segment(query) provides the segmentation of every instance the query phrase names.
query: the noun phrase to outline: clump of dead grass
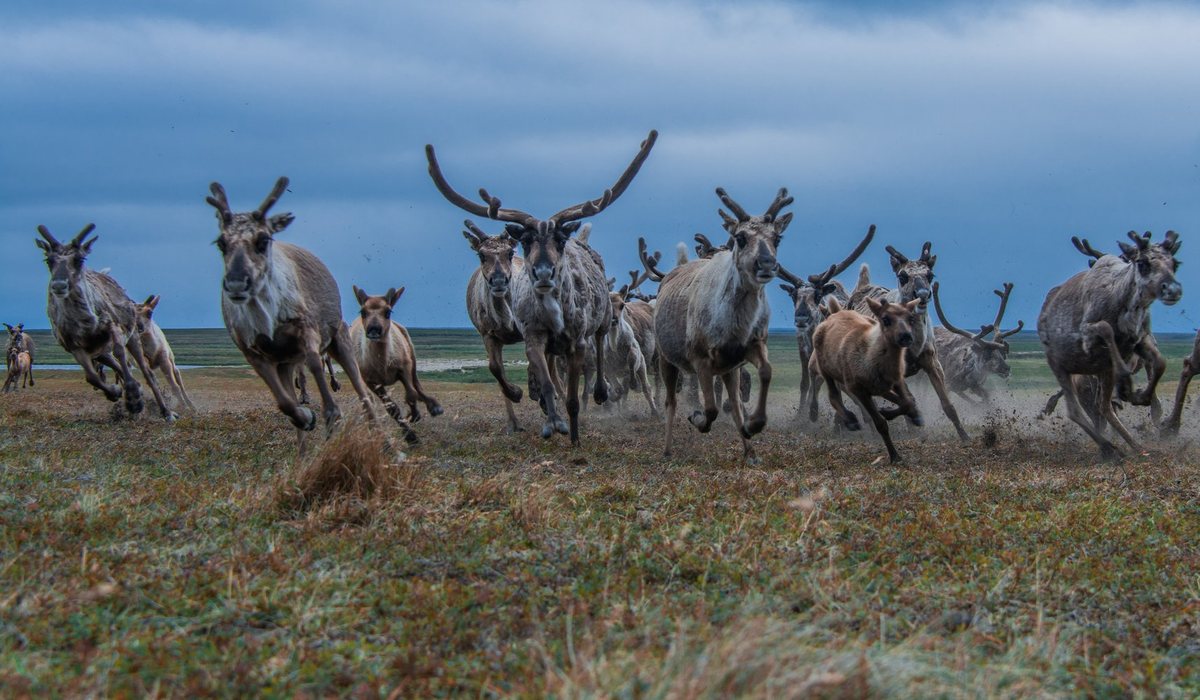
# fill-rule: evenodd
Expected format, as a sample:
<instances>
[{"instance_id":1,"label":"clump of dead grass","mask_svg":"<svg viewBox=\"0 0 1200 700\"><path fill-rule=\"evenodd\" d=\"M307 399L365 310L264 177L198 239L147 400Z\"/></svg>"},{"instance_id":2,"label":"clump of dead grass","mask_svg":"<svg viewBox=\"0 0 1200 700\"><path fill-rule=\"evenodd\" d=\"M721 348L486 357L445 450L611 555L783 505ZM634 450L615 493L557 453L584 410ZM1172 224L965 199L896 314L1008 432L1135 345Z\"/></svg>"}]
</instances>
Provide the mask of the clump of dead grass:
<instances>
[{"instance_id":1,"label":"clump of dead grass","mask_svg":"<svg viewBox=\"0 0 1200 700\"><path fill-rule=\"evenodd\" d=\"M323 444L315 453L301 462L295 474L284 477L278 493L277 504L282 510L293 512L301 511L328 510L339 520L351 522L366 522L377 507L393 500L409 480L399 463L405 455L395 452L386 434L362 422L352 422Z\"/></svg>"}]
</instances>

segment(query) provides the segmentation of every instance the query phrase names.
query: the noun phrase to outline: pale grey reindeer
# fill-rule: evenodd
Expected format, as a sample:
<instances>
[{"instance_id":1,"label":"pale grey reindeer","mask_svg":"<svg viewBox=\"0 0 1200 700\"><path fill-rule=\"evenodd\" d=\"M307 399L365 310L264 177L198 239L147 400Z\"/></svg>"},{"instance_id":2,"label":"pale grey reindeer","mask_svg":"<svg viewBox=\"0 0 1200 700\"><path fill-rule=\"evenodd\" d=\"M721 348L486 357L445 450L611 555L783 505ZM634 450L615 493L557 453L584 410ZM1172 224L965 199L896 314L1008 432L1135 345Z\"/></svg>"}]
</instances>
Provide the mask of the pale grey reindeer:
<instances>
[{"instance_id":1,"label":"pale grey reindeer","mask_svg":"<svg viewBox=\"0 0 1200 700\"><path fill-rule=\"evenodd\" d=\"M925 371L938 397L943 411L953 425L959 438L965 442L968 438L947 390L944 370L940 360L928 308L937 256L931 254L931 243L927 241L923 245L920 257L912 261L890 245L886 247L899 286L894 290L871 283L869 267L865 263L861 266L858 281L850 296L849 307L865 315L873 313L866 302L870 298L906 304L911 301L918 300L917 312L918 318L913 328L914 343L906 349L906 376L910 377L920 371Z\"/></svg>"},{"instance_id":2,"label":"pale grey reindeer","mask_svg":"<svg viewBox=\"0 0 1200 700\"><path fill-rule=\"evenodd\" d=\"M599 198L568 207L543 221L517 209L500 208L500 200L479 189L482 204L463 197L449 185L442 173L432 145L425 146L429 172L438 190L448 201L475 216L506 222L506 231L522 245L525 274L516 276L515 283L528 286L530 291L514 294L514 310L524 338L531 374L535 374L547 415L541 435L548 440L555 432L569 433L572 445L578 445L579 383L589 338L596 342L597 366L593 398L599 405L607 399L607 387L604 377L604 339L611 314L606 277L601 256L588 245L573 238L580 225L580 220L600 213L620 197L637 174L656 141L657 131L652 131L616 184ZM550 356L564 357L568 367L567 408L569 427L558 414Z\"/></svg>"},{"instance_id":3,"label":"pale grey reindeer","mask_svg":"<svg viewBox=\"0 0 1200 700\"><path fill-rule=\"evenodd\" d=\"M34 240L44 253L50 273L47 310L54 336L59 343L81 366L89 384L103 392L109 401L115 402L124 396L124 406L130 414L139 414L144 408L141 388L130 369L131 364L136 364L150 388L163 418L170 423L178 417L166 406L153 374L146 364L136 327L134 304L125 291L110 275L85 268L85 260L98 236L84 240L96 226L90 223L66 245L59 242L44 225L36 228L44 240ZM117 371L117 384L109 384L100 377L93 362L97 361Z\"/></svg>"},{"instance_id":4,"label":"pale grey reindeer","mask_svg":"<svg viewBox=\"0 0 1200 700\"><path fill-rule=\"evenodd\" d=\"M999 310L992 324L982 325L979 332L974 334L956 327L947 320L941 305L939 291L940 284L935 281L932 286L935 309L942 324L934 329L936 344L945 375L947 388L969 402L968 391L985 403L992 401L986 386L987 377L994 375L1007 379L1012 371L1006 360L1011 347L1005 339L1021 331L1024 325L1020 319L1016 327L1007 331L1001 331L1000 326L1014 285L1010 282L1003 283L1003 290L993 290L1000 298Z\"/></svg>"},{"instance_id":5,"label":"pale grey reindeer","mask_svg":"<svg viewBox=\"0 0 1200 700\"><path fill-rule=\"evenodd\" d=\"M734 250L735 245L732 235L727 242L719 246L714 245L703 233L696 233L693 238L697 243L694 248L699 258L709 259L718 252ZM746 404L750 399L752 384L751 375L744 364L739 370L740 396L742 403ZM713 378L715 400L720 403L723 411L729 414L732 410L731 403L729 396L723 398L723 381L718 377ZM688 374L686 383L693 405L702 406L697 377L693 374ZM677 266L688 263L686 247L683 243L678 243L677 248ZM659 258L654 258L653 262L657 264ZM746 407L743 405L743 415Z\"/></svg>"},{"instance_id":6,"label":"pale grey reindeer","mask_svg":"<svg viewBox=\"0 0 1200 700\"><path fill-rule=\"evenodd\" d=\"M294 375L297 369L309 368L321 396L327 434L332 430L341 415L322 370L322 353L327 353L341 366L371 420L375 415L371 397L360 375L357 359L342 315L339 287L325 265L310 251L292 244L274 240L295 218L289 213L266 215L290 184L287 177L281 177L263 203L250 213L232 213L224 188L213 181L206 201L216 209L219 233L215 243L224 260L221 309L227 331L245 358L271 391L279 409L296 426L300 457L306 453L308 432L317 427L317 413L298 404L294 388Z\"/></svg>"},{"instance_id":7,"label":"pale grey reindeer","mask_svg":"<svg viewBox=\"0 0 1200 700\"><path fill-rule=\"evenodd\" d=\"M187 393L182 380L182 376L176 364L173 352L162 330L153 319L153 314L161 299L161 295L152 295L143 302L135 305L136 328L141 340L142 351L149 369L161 371L177 400L193 411L197 410Z\"/></svg>"},{"instance_id":8,"label":"pale grey reindeer","mask_svg":"<svg viewBox=\"0 0 1200 700\"><path fill-rule=\"evenodd\" d=\"M1049 366L1064 393L1069 415L1099 446L1103 459L1119 458L1123 453L1088 421L1088 415L1079 400L1073 376L1095 376L1099 381L1098 409L1111 426L1137 452L1142 446L1122 424L1112 407L1114 389L1118 397L1135 405L1150 406L1165 366L1149 332L1149 308L1157 298L1167 305L1177 304L1182 295L1182 285L1174 278L1178 263L1175 258L1181 244L1175 231L1168 231L1162 243L1151 244L1149 231L1143 237L1132 231L1128 232L1133 245L1121 243L1122 257L1103 255L1091 267L1050 290L1038 318L1038 332ZM1150 379L1144 389L1133 392L1131 359L1135 356L1149 358Z\"/></svg>"},{"instance_id":9,"label":"pale grey reindeer","mask_svg":"<svg viewBox=\"0 0 1200 700\"><path fill-rule=\"evenodd\" d=\"M400 382L404 387L405 401L409 410L408 421L414 423L420 420L418 401L424 403L431 417L443 414L442 406L424 391L417 374L415 350L408 330L394 319L394 308L406 288L391 288L383 295L373 296L353 285L353 293L360 306L360 315L349 326L349 335L356 352L361 375L364 381L382 402L389 415L407 431L406 440L414 443L417 439L403 418L400 409L387 393L387 387Z\"/></svg>"},{"instance_id":10,"label":"pale grey reindeer","mask_svg":"<svg viewBox=\"0 0 1200 700\"><path fill-rule=\"evenodd\" d=\"M32 365L36 358L36 345L33 338L24 332L24 323L18 323L15 327L6 323L4 325L9 333L9 338L6 345L5 353L7 357L15 347L18 352L28 352L31 366L28 375L28 383L32 388L35 384L32 372Z\"/></svg>"},{"instance_id":11,"label":"pale grey reindeer","mask_svg":"<svg viewBox=\"0 0 1200 700\"><path fill-rule=\"evenodd\" d=\"M770 312L765 287L777 274L776 250L793 215L779 212L793 200L782 187L763 216L751 216L720 187L715 192L733 216L719 208L725 230L733 237L732 249L715 252L712 257L694 260L662 274L647 255L645 240L639 238L639 253L645 268L660 285L655 312L655 333L659 351L660 370L666 390L665 456L671 456L679 371L696 373L703 397L704 411L695 411L689 420L702 434L708 432L719 413L713 389L713 377L722 378L729 397L740 397L740 369L747 361L758 369L760 391L754 412L743 422L741 401L731 401L733 422L741 437L745 459L757 460L750 440L767 426L766 403L772 376L766 342Z\"/></svg>"},{"instance_id":12,"label":"pale grey reindeer","mask_svg":"<svg viewBox=\"0 0 1200 700\"><path fill-rule=\"evenodd\" d=\"M814 349L813 340L815 330L826 317L820 306L827 296L835 296L843 307L848 305L849 295L843 285L833 278L845 271L856 261L871 243L876 231L876 226L871 224L864 238L844 260L831 266L821 273L809 275L808 280L803 280L780 265L778 276L787 282L778 286L790 296L794 306L794 322L799 356L801 363L801 395L797 414L803 411L805 404L809 404L809 419L814 422L818 419L817 397L823 378L809 366Z\"/></svg>"},{"instance_id":13,"label":"pale grey reindeer","mask_svg":"<svg viewBox=\"0 0 1200 700\"><path fill-rule=\"evenodd\" d=\"M649 277L648 273L639 274L635 269L630 271L631 283L610 294L612 314L608 330L606 356L609 362L608 371L617 401L623 400L631 390L641 389L654 417L658 417L658 408L650 390L649 363L655 352L653 324L653 310L648 303L631 300L631 294Z\"/></svg>"}]
</instances>

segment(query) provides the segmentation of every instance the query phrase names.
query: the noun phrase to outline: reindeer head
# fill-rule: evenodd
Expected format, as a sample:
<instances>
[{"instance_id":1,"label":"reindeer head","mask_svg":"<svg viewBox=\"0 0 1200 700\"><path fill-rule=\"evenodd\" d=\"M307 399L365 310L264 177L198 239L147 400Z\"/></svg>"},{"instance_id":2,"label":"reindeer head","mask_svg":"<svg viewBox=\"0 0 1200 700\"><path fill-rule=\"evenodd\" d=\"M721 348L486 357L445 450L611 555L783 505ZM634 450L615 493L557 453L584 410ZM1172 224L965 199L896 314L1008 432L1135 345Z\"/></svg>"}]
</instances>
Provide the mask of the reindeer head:
<instances>
[{"instance_id":1,"label":"reindeer head","mask_svg":"<svg viewBox=\"0 0 1200 700\"><path fill-rule=\"evenodd\" d=\"M512 279L513 261L517 242L507 231L490 237L471 220L464 220L467 229L462 233L480 259L480 273L489 286L490 295L497 298L507 298Z\"/></svg>"},{"instance_id":2,"label":"reindeer head","mask_svg":"<svg viewBox=\"0 0 1200 700\"><path fill-rule=\"evenodd\" d=\"M1179 301L1182 295L1182 286L1174 277L1180 263L1174 258L1181 245L1176 232L1168 231L1163 241L1157 244L1150 244L1150 231L1140 237L1134 230L1127 233L1134 245L1119 242L1123 257L1135 266L1140 286L1145 294L1149 294L1151 299L1159 299L1165 305L1173 305Z\"/></svg>"},{"instance_id":3,"label":"reindeer head","mask_svg":"<svg viewBox=\"0 0 1200 700\"><path fill-rule=\"evenodd\" d=\"M811 333L821 318L820 303L824 297L837 291L840 285L832 282L833 278L845 271L862 254L872 241L877 227L872 223L865 237L843 261L832 265L822 273L809 275L807 280L803 280L779 264L778 275L789 284L779 284L792 300L795 308L794 322L798 332Z\"/></svg>"},{"instance_id":4,"label":"reindeer head","mask_svg":"<svg viewBox=\"0 0 1200 700\"><path fill-rule=\"evenodd\" d=\"M139 335L145 333L149 327L152 317L154 311L161 298L161 295L152 295L143 302L136 304L134 308L137 331Z\"/></svg>"},{"instance_id":5,"label":"reindeer head","mask_svg":"<svg viewBox=\"0 0 1200 700\"><path fill-rule=\"evenodd\" d=\"M986 373L996 374L1007 379L1011 373L1011 369L1006 360L1011 346L1005 339L1023 330L1023 320L1019 320L1016 327L1008 331L1001 331L1000 327L1006 308L1008 300L1014 286L1011 282L1003 283L1003 290L994 290L995 294L1000 297L1000 305L996 318L992 324L982 326L979 332L974 334L958 328L948 321L941 306L939 292L940 286L939 282L933 282L932 289L934 303L937 314L943 325L948 331L968 339L972 342L971 348L980 365ZM987 334L993 334L992 338L987 338Z\"/></svg>"},{"instance_id":6,"label":"reindeer head","mask_svg":"<svg viewBox=\"0 0 1200 700\"><path fill-rule=\"evenodd\" d=\"M405 287L391 288L382 296L371 296L356 286L352 286L353 292L361 308L360 313L365 337L371 341L384 341L392 325L391 318L394 307L405 290Z\"/></svg>"},{"instance_id":7,"label":"reindeer head","mask_svg":"<svg viewBox=\"0 0 1200 700\"><path fill-rule=\"evenodd\" d=\"M20 323L15 327L9 324L5 323L4 324L10 335L10 341L9 345L14 348L23 347L24 338L23 329L23 323Z\"/></svg>"},{"instance_id":8,"label":"reindeer head","mask_svg":"<svg viewBox=\"0 0 1200 700\"><path fill-rule=\"evenodd\" d=\"M730 235L730 243L735 265L743 281L760 287L766 285L776 276L778 269L776 254L777 248L782 239L782 235L792 220L792 213L780 215L780 210L794 201L787 193L786 188L781 188L766 213L760 216L752 217L720 188L715 190L722 202L734 215L729 215L722 209L717 210L723 220L723 226Z\"/></svg>"},{"instance_id":9,"label":"reindeer head","mask_svg":"<svg viewBox=\"0 0 1200 700\"><path fill-rule=\"evenodd\" d=\"M44 226L39 225L37 229L44 240L35 239L35 243L45 252L45 260L51 275L49 286L50 294L59 299L64 299L70 294L71 290L79 287L84 279L84 262L98 236L94 236L85 242L84 239L96 226L90 223L66 245L61 244Z\"/></svg>"},{"instance_id":10,"label":"reindeer head","mask_svg":"<svg viewBox=\"0 0 1200 700\"><path fill-rule=\"evenodd\" d=\"M220 234L214 243L223 255L225 270L222 287L224 298L234 304L244 304L255 298L271 275L273 236L287 227L295 219L290 212L267 217L267 213L285 191L289 182L288 178L282 176L259 208L253 212L235 214L231 212L224 188L216 181L209 186L212 194L205 200L216 209Z\"/></svg>"},{"instance_id":11,"label":"reindeer head","mask_svg":"<svg viewBox=\"0 0 1200 700\"><path fill-rule=\"evenodd\" d=\"M937 257L930 254L932 242L926 242L922 248L921 256L916 260L910 260L890 245L885 248L889 253L892 268L896 275L902 304L914 300L919 300L919 313L923 314L927 313L927 304L931 294L931 287L934 277L933 270Z\"/></svg>"},{"instance_id":12,"label":"reindeer head","mask_svg":"<svg viewBox=\"0 0 1200 700\"><path fill-rule=\"evenodd\" d=\"M435 185L447 200L471 214L505 222L507 234L521 245L525 259L525 268L535 292L540 295L552 294L559 285L558 267L568 239L579 229L580 220L597 214L605 209L623 193L639 170L649 153L657 137L657 132L651 131L638 153L616 184L596 200L589 200L563 210L546 220L540 220L520 210L501 208L501 201L481 188L479 192L482 204L470 200L455 191L446 180L440 169L433 146L427 144L426 152L430 175Z\"/></svg>"},{"instance_id":13,"label":"reindeer head","mask_svg":"<svg viewBox=\"0 0 1200 700\"><path fill-rule=\"evenodd\" d=\"M872 298L867 298L868 306L879 322L883 334L890 344L905 348L911 346L914 341L913 328L919 319L917 311L920 301L915 299L906 303L893 303Z\"/></svg>"}]
</instances>

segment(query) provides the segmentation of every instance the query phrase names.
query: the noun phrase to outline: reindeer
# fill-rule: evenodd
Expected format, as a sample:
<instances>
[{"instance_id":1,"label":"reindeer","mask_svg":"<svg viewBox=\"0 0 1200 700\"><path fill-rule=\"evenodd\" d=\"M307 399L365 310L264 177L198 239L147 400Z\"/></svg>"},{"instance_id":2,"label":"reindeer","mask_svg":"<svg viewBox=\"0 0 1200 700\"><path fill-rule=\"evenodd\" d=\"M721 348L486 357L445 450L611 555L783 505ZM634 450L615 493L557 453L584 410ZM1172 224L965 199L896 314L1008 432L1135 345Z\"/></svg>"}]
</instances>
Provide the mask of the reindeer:
<instances>
[{"instance_id":1,"label":"reindeer","mask_svg":"<svg viewBox=\"0 0 1200 700\"><path fill-rule=\"evenodd\" d=\"M163 418L170 423L178 417L165 404L152 372L147 367L135 325L134 304L120 285L108 274L85 268L85 260L98 236L84 240L96 226L90 223L66 245L61 244L44 225L37 228L43 240L34 240L44 253L50 276L47 311L55 339L83 368L88 383L103 392L109 401L116 402L124 395L124 405L130 414L138 414L145 408L140 386L130 370L130 358L136 363L150 388ZM119 385L109 384L100 377L93 363L95 359L118 372Z\"/></svg>"},{"instance_id":2,"label":"reindeer","mask_svg":"<svg viewBox=\"0 0 1200 700\"><path fill-rule=\"evenodd\" d=\"M7 372L6 380L0 392L6 393L12 390L16 390L18 381L22 382L20 389L31 385L31 368L32 362L29 352L12 347L8 352L6 360Z\"/></svg>"},{"instance_id":3,"label":"reindeer","mask_svg":"<svg viewBox=\"0 0 1200 700\"><path fill-rule=\"evenodd\" d=\"M919 259L911 260L891 246L886 247L899 286L892 290L871 283L869 267L864 263L861 267L858 281L850 296L849 307L865 315L872 311L865 301L869 298L882 299L906 304L914 299L920 302L917 307L918 320L913 329L914 342L906 350L906 376L912 376L922 370L926 372L940 401L942 410L954 426L960 440L968 439L946 389L944 371L939 358L932 326L928 316L928 304L936 256L931 255L931 242L924 242Z\"/></svg>"},{"instance_id":4,"label":"reindeer","mask_svg":"<svg viewBox=\"0 0 1200 700\"><path fill-rule=\"evenodd\" d=\"M734 250L734 243L732 235L725 244L716 247L703 233L698 233L693 236L698 245L694 246L698 258L709 259L718 252ZM740 395L745 415L745 404L749 402L751 393L751 375L744 365L739 369ZM715 400L721 403L721 409L726 413L731 413L731 404L729 396L722 399L723 391L723 381L718 377L713 378ZM687 387L692 403L696 406L701 406L697 376L689 373L687 381ZM677 248L677 266L688 263L686 247L683 243L678 243ZM658 258L653 260L657 264Z\"/></svg>"},{"instance_id":5,"label":"reindeer","mask_svg":"<svg viewBox=\"0 0 1200 700\"><path fill-rule=\"evenodd\" d=\"M193 411L197 410L184 388L181 375L177 367L172 350L161 328L154 322L152 315L161 299L161 295L152 295L143 302L135 305L136 328L139 335L143 354L151 371L156 369L162 372L175 395L176 399Z\"/></svg>"},{"instance_id":6,"label":"reindeer","mask_svg":"<svg viewBox=\"0 0 1200 700\"><path fill-rule=\"evenodd\" d=\"M725 230L733 237L733 247L677 267L663 275L647 255L645 240L639 238L639 255L652 280L661 281L655 312L655 333L659 351L660 370L666 389L666 435L664 455L671 456L678 376L681 371L696 373L704 402L704 412L695 411L689 420L702 433L708 432L719 414L713 389L713 377L721 376L730 397L740 397L740 367L748 361L758 369L760 391L756 407L744 425L741 401L731 400L732 418L742 440L744 458L757 461L750 439L767 425L766 403L772 375L766 343L770 311L764 286L774 279L777 271L776 250L793 215L779 212L793 200L782 187L763 216L752 217L720 187L715 192L733 216L719 208Z\"/></svg>"},{"instance_id":7,"label":"reindeer","mask_svg":"<svg viewBox=\"0 0 1200 700\"><path fill-rule=\"evenodd\" d=\"M612 315L608 331L606 354L609 360L608 370L614 379L613 384L618 393L618 401L630 390L640 387L650 407L653 416L658 417L658 409L650 390L648 366L655 353L655 343L653 325L653 309L648 303L631 300L632 293L649 277L648 273L638 274L637 270L631 270L631 284L624 285L616 292L610 294ZM622 386L627 381L628 387Z\"/></svg>"},{"instance_id":8,"label":"reindeer","mask_svg":"<svg viewBox=\"0 0 1200 700\"><path fill-rule=\"evenodd\" d=\"M311 372L321 396L327 436L341 416L322 370L322 353L328 353L342 368L371 420L375 416L371 398L360 375L357 359L342 314L339 288L326 266L308 250L285 242L277 242L274 237L294 221L292 213L266 215L286 190L289 180L282 176L258 209L248 213L232 213L224 188L213 181L206 201L215 208L219 231L215 244L223 256L222 313L227 330L244 357L270 390L279 408L296 427L300 457L306 454L308 433L317 426L317 413L298 404L293 385L296 368L304 366Z\"/></svg>"},{"instance_id":9,"label":"reindeer","mask_svg":"<svg viewBox=\"0 0 1200 700\"><path fill-rule=\"evenodd\" d=\"M956 327L947 320L940 303L939 283L935 281L932 286L935 309L938 317L943 325L934 329L936 345L945 373L947 387L965 400L969 400L966 392L970 391L986 404L992 400L985 386L988 375L995 374L1007 380L1012 371L1006 361L1010 348L1005 339L1023 330L1023 321L1019 320L1016 327L1008 331L1001 331L1000 326L1013 285L1010 281L1003 284L1003 291L993 290L1000 298L999 312L992 324L982 326L978 333L973 334Z\"/></svg>"},{"instance_id":10,"label":"reindeer","mask_svg":"<svg viewBox=\"0 0 1200 700\"><path fill-rule=\"evenodd\" d=\"M1190 382L1195 375L1200 372L1200 330L1198 330L1191 355L1183 359L1183 365L1179 382L1177 386L1174 406L1170 415L1162 425L1162 432L1166 434L1176 434L1179 429L1187 392Z\"/></svg>"},{"instance_id":11,"label":"reindeer","mask_svg":"<svg viewBox=\"0 0 1200 700\"><path fill-rule=\"evenodd\" d=\"M810 275L806 282L788 271L781 265L779 269L779 277L787 282L778 286L790 296L794 306L794 321L799 355L801 363L801 394L798 412L802 411L806 402L810 404L809 417L814 423L817 419L817 397L821 378L810 370L810 361L813 351L813 336L816 328L825 318L820 309L821 302L827 296L834 295L843 306L848 304L849 296L842 284L833 278L845 271L865 250L873 239L877 227L873 223L864 238L847 258L819 274Z\"/></svg>"},{"instance_id":12,"label":"reindeer","mask_svg":"<svg viewBox=\"0 0 1200 700\"><path fill-rule=\"evenodd\" d=\"M600 213L620 197L638 172L656 141L657 132L651 131L638 153L614 186L599 198L569 207L542 221L520 210L500 208L500 200L480 189L483 204L471 201L453 190L442 174L432 145L425 146L430 175L439 191L448 201L473 215L505 222L508 235L521 243L526 274L517 276L517 283L531 289L514 294L515 312L524 337L531 371L536 376L547 415L542 431L543 438L549 439L556 432L569 433L572 445L578 445L579 380L583 367L587 338L595 339L597 360L597 374L593 397L598 405L607 399L607 387L604 378L604 340L611 312L602 258L591 247L572 238L579 228L580 220ZM561 420L556 403L549 356L563 356L568 364L567 410L570 423L569 427Z\"/></svg>"},{"instance_id":13,"label":"reindeer","mask_svg":"<svg viewBox=\"0 0 1200 700\"><path fill-rule=\"evenodd\" d=\"M1069 416L1099 445L1103 459L1119 458L1122 452L1087 421L1086 413L1079 401L1072 377L1078 375L1096 376L1100 384L1099 410L1116 432L1135 450L1140 451L1142 446L1126 429L1113 410L1112 400L1114 388L1119 398L1135 405L1149 406L1166 365L1149 335L1149 307L1158 298L1166 305L1176 304L1182 296L1182 287L1173 274L1179 265L1175 258L1181 244L1175 231L1168 231L1163 242L1151 245L1149 231L1143 237L1130 230L1129 236L1135 245L1120 244L1124 259L1109 255L1102 256L1089 268L1049 291L1039 316L1038 333L1049 365L1064 392ZM1135 393L1132 386L1133 371L1128 362L1135 354L1147 359L1150 375L1147 386Z\"/></svg>"},{"instance_id":14,"label":"reindeer","mask_svg":"<svg viewBox=\"0 0 1200 700\"><path fill-rule=\"evenodd\" d=\"M842 403L841 392L845 391L855 398L870 417L886 446L892 463L903 462L890 437L887 421L902 415L908 416L919 427L923 422L915 402L905 383L907 350L915 343L916 329L921 320L918 309L922 302L918 298L901 304L869 297L864 301L875 319L851 310L844 310L835 296L829 296L822 312L828 318L814 331L814 351L810 364L828 385L829 401L841 424L851 431L862 430L858 418ZM896 408L878 409L873 396L880 396L896 404Z\"/></svg>"},{"instance_id":15,"label":"reindeer","mask_svg":"<svg viewBox=\"0 0 1200 700\"><path fill-rule=\"evenodd\" d=\"M424 392L417 375L415 351L407 329L392 318L394 307L406 288L391 288L383 296L372 296L354 285L353 292L361 308L360 316L351 323L349 330L350 339L355 348L362 378L382 402L388 413L404 428L409 429L402 418L400 409L387 393L387 387L399 382L404 386L406 403L409 410L408 421L415 423L421 419L416 401L423 402L431 416L441 415L443 410L439 403ZM410 431L406 437L410 441L416 441L415 434Z\"/></svg>"},{"instance_id":16,"label":"reindeer","mask_svg":"<svg viewBox=\"0 0 1200 700\"><path fill-rule=\"evenodd\" d=\"M9 337L6 347L6 358L13 348L17 348L19 352L28 352L30 360L30 369L28 373L28 386L34 387L34 379L32 373L32 365L35 360L35 343L32 337L24 332L24 323L19 323L15 327L5 323L4 325L9 333Z\"/></svg>"}]
</instances>

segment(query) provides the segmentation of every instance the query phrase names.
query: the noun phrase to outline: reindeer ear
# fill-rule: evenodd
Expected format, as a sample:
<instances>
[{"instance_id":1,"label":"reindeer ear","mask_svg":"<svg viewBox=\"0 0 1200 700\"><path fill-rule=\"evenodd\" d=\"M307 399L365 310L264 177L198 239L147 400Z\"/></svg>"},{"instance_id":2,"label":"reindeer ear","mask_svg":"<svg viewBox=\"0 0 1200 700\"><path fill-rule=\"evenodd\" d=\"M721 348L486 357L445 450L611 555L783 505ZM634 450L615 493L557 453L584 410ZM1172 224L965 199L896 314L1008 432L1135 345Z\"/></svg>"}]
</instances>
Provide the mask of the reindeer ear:
<instances>
[{"instance_id":1,"label":"reindeer ear","mask_svg":"<svg viewBox=\"0 0 1200 700\"><path fill-rule=\"evenodd\" d=\"M356 286L352 285L352 289L355 297L361 307L365 302L369 295L364 291L360 289Z\"/></svg>"},{"instance_id":2,"label":"reindeer ear","mask_svg":"<svg viewBox=\"0 0 1200 700\"><path fill-rule=\"evenodd\" d=\"M388 290L388 302L390 306L394 307L404 292L406 287L402 286L398 289L393 288Z\"/></svg>"},{"instance_id":3,"label":"reindeer ear","mask_svg":"<svg viewBox=\"0 0 1200 700\"><path fill-rule=\"evenodd\" d=\"M938 256L934 255L929 258L927 265L930 270L932 270L937 261L937 257Z\"/></svg>"},{"instance_id":4,"label":"reindeer ear","mask_svg":"<svg viewBox=\"0 0 1200 700\"><path fill-rule=\"evenodd\" d=\"M778 285L787 294L794 299L798 290L794 286L787 284L782 284L782 283Z\"/></svg>"},{"instance_id":5,"label":"reindeer ear","mask_svg":"<svg viewBox=\"0 0 1200 700\"><path fill-rule=\"evenodd\" d=\"M886 302L882 302L872 297L868 297L866 300L868 306L873 314L878 317L882 314L886 306Z\"/></svg>"},{"instance_id":6,"label":"reindeer ear","mask_svg":"<svg viewBox=\"0 0 1200 700\"><path fill-rule=\"evenodd\" d=\"M92 245L98 240L98 236L94 236L80 245L79 249L85 256L90 254Z\"/></svg>"},{"instance_id":7,"label":"reindeer ear","mask_svg":"<svg viewBox=\"0 0 1200 700\"><path fill-rule=\"evenodd\" d=\"M915 299L905 304L909 312L915 311L921 303L921 299Z\"/></svg>"},{"instance_id":8,"label":"reindeer ear","mask_svg":"<svg viewBox=\"0 0 1200 700\"><path fill-rule=\"evenodd\" d=\"M154 295L149 295L146 299L142 304L144 306L153 307Z\"/></svg>"},{"instance_id":9,"label":"reindeer ear","mask_svg":"<svg viewBox=\"0 0 1200 700\"><path fill-rule=\"evenodd\" d=\"M775 221L775 230L777 236L781 235L791 223L793 216L793 212L788 212L778 217Z\"/></svg>"},{"instance_id":10,"label":"reindeer ear","mask_svg":"<svg viewBox=\"0 0 1200 700\"><path fill-rule=\"evenodd\" d=\"M48 253L52 252L52 247L45 241L41 239L35 239L35 242L38 247Z\"/></svg>"},{"instance_id":11,"label":"reindeer ear","mask_svg":"<svg viewBox=\"0 0 1200 700\"><path fill-rule=\"evenodd\" d=\"M289 212L273 215L268 219L269 228L272 234L279 233L289 226L293 222L295 217Z\"/></svg>"}]
</instances>

